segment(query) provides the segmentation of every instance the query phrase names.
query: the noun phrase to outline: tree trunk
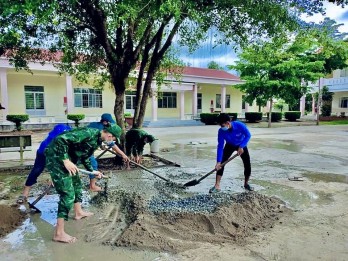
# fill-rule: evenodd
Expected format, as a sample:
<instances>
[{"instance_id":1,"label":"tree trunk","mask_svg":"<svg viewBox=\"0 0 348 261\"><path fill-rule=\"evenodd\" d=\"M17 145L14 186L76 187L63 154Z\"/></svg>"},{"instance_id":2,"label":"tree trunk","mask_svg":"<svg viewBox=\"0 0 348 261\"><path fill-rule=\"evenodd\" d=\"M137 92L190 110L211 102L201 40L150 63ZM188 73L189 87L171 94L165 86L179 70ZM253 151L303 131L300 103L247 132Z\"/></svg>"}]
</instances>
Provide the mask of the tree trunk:
<instances>
[{"instance_id":1,"label":"tree trunk","mask_svg":"<svg viewBox=\"0 0 348 261\"><path fill-rule=\"evenodd\" d=\"M149 69L144 85L143 94L141 98L140 106L138 116L135 120L134 118L134 125L137 127L141 128L143 124L144 120L145 113L146 109L147 101L150 96L151 88L151 84L154 76L154 72L153 68L152 70Z\"/></svg>"},{"instance_id":2,"label":"tree trunk","mask_svg":"<svg viewBox=\"0 0 348 261\"><path fill-rule=\"evenodd\" d=\"M271 97L270 102L269 116L268 123L268 128L271 128L272 112L272 109L273 105L272 107L273 100Z\"/></svg>"},{"instance_id":3,"label":"tree trunk","mask_svg":"<svg viewBox=\"0 0 348 261\"><path fill-rule=\"evenodd\" d=\"M124 125L124 98L126 86L126 82L127 76L128 74L115 73L110 77L112 78L112 82L116 95L114 106L114 113L116 120L117 124L124 130L125 126ZM114 70L111 72L115 72Z\"/></svg>"}]
</instances>

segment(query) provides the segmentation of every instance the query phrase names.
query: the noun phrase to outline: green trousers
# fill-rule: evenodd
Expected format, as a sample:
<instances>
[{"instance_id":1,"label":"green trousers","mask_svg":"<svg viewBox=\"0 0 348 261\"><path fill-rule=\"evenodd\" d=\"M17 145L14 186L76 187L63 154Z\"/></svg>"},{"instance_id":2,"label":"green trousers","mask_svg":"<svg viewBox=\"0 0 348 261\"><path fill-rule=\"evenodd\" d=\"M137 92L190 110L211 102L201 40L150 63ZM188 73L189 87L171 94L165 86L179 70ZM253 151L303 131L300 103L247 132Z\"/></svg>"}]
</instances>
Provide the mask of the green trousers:
<instances>
[{"instance_id":1,"label":"green trousers","mask_svg":"<svg viewBox=\"0 0 348 261\"><path fill-rule=\"evenodd\" d=\"M57 218L64 218L64 220L68 220L68 216L69 212L75 203L82 202L82 183L80 178L78 174L71 177L68 172L62 163L48 160L46 166L49 171L54 185L56 190L60 197L58 205L58 211Z\"/></svg>"}]
</instances>

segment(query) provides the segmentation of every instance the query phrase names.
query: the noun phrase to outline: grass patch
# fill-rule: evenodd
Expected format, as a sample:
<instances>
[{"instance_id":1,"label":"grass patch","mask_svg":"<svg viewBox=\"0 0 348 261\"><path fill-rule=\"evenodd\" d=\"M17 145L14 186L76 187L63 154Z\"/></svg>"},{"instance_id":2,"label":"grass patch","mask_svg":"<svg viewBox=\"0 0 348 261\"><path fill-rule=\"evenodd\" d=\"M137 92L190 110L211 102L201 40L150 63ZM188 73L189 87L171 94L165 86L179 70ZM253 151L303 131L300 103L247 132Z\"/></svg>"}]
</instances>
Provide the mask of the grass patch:
<instances>
[{"instance_id":1,"label":"grass patch","mask_svg":"<svg viewBox=\"0 0 348 261\"><path fill-rule=\"evenodd\" d=\"M343 119L341 120L325 121L320 121L320 125L347 125L348 123L348 119Z\"/></svg>"}]
</instances>

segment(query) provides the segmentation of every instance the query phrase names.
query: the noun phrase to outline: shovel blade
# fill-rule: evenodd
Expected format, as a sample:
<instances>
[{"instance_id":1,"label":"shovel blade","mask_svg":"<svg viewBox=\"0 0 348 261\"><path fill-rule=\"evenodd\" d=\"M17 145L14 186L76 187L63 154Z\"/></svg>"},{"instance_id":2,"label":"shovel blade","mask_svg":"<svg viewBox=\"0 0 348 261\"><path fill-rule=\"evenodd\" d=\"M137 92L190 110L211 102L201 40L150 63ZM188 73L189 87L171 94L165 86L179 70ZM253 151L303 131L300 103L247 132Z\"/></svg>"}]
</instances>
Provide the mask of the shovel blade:
<instances>
[{"instance_id":1,"label":"shovel blade","mask_svg":"<svg viewBox=\"0 0 348 261\"><path fill-rule=\"evenodd\" d=\"M195 180L190 181L184 184L185 187L195 186L195 185L199 184L199 182L196 178Z\"/></svg>"},{"instance_id":2,"label":"shovel blade","mask_svg":"<svg viewBox=\"0 0 348 261\"><path fill-rule=\"evenodd\" d=\"M31 204L32 203L28 203L30 210L35 211L35 213L41 213L41 209L40 211L36 206Z\"/></svg>"}]
</instances>

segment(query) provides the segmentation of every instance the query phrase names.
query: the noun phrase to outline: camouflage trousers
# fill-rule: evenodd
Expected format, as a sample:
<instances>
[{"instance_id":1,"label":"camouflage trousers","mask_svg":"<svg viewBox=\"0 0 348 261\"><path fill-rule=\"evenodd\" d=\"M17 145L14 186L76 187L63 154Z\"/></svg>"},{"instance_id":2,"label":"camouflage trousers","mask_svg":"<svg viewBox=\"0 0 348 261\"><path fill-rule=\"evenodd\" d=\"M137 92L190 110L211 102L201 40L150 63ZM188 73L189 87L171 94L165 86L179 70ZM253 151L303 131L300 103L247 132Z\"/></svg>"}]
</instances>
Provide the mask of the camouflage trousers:
<instances>
[{"instance_id":1,"label":"camouflage trousers","mask_svg":"<svg viewBox=\"0 0 348 261\"><path fill-rule=\"evenodd\" d=\"M48 159L46 163L46 166L49 171L54 185L56 190L60 197L58 204L58 211L57 218L64 218L64 220L68 220L68 216L69 212L75 203L82 202L82 183L79 175L70 176L68 171L67 171L62 163L55 161L51 161Z\"/></svg>"}]
</instances>

